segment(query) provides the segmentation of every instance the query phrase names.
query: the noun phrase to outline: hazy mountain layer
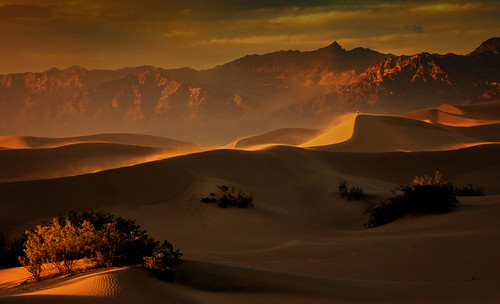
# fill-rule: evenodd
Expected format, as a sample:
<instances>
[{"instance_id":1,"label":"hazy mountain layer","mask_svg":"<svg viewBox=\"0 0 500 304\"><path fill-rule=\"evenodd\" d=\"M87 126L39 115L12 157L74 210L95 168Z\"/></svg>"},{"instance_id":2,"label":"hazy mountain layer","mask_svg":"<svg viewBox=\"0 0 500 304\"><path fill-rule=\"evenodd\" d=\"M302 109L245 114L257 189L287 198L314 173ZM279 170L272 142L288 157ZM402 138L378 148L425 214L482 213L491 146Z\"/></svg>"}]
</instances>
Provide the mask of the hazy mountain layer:
<instances>
[{"instance_id":1,"label":"hazy mountain layer","mask_svg":"<svg viewBox=\"0 0 500 304\"><path fill-rule=\"evenodd\" d=\"M170 70L147 66L114 70L89 70L76 66L64 70L54 69L38 73L0 75L0 135L72 136L89 133L120 132L146 133L187 139L201 143L221 142L278 127L321 127L336 115L357 110L367 112L390 113L414 110L446 103L457 104L481 102L500 98L500 71L499 38L491 38L466 56L450 54L444 55L424 53L411 56L391 56L368 49L358 48L347 51L335 42L324 48L309 52L281 51L263 55L250 55L209 70L199 71L187 68Z\"/></svg>"}]
</instances>

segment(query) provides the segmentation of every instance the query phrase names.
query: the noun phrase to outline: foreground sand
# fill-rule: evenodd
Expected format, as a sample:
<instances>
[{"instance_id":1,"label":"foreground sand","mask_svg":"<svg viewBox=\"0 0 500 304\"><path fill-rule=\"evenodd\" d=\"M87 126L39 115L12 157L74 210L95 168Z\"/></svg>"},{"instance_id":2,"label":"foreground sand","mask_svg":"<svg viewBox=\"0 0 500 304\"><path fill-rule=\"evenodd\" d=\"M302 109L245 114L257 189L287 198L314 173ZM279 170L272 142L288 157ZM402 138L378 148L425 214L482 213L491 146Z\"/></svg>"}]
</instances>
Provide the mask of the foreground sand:
<instances>
[{"instance_id":1,"label":"foreground sand","mask_svg":"<svg viewBox=\"0 0 500 304\"><path fill-rule=\"evenodd\" d=\"M184 261L176 266L176 283L161 282L145 270L133 267L109 269L15 287L27 276L23 268L0 270L0 303L365 303L496 303L500 302L500 242L500 168L497 123L475 124L460 127L426 122L405 117L358 115L331 129L345 130L344 136L327 129L323 134L294 129L290 138L286 136L287 130L252 138L247 147L253 148L281 138L299 140L304 147L276 146L257 151L217 150L191 154L90 174L46 180L0 183L0 230L17 237L24 229L69 209L99 209L135 219L157 239L167 238L184 253ZM458 185L472 183L483 185L488 195L483 197L460 197L461 204L452 214L417 217L409 216L378 228L366 229L365 203L347 201L339 198L335 188L340 180L363 187L372 202L383 199L399 184L408 182L416 175L431 174L436 170ZM254 197L255 209L224 209L200 202L200 198L215 190L217 184L233 185ZM477 120L493 120L479 110L468 108ZM450 145L471 147L448 151ZM381 130L387 141L373 130Z\"/></svg>"}]
</instances>

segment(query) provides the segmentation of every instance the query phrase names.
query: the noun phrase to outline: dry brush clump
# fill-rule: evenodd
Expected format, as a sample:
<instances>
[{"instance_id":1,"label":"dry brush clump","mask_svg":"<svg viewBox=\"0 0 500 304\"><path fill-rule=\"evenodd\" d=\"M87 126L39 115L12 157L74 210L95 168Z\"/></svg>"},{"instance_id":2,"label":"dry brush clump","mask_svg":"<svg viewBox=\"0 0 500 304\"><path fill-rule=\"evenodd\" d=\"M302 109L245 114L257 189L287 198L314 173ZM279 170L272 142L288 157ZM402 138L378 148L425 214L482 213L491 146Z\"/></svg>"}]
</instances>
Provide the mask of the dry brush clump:
<instances>
[{"instance_id":1,"label":"dry brush clump","mask_svg":"<svg viewBox=\"0 0 500 304\"><path fill-rule=\"evenodd\" d=\"M367 207L366 212L369 216L369 219L365 226L370 227L375 227L383 225L393 221L407 214L421 215L428 214L441 214L449 212L459 204L455 194L455 188L452 183L443 179L439 171L436 171L434 176L415 177L413 181L409 184L400 186L393 192L393 196L384 201Z\"/></svg>"},{"instance_id":2,"label":"dry brush clump","mask_svg":"<svg viewBox=\"0 0 500 304\"><path fill-rule=\"evenodd\" d=\"M340 181L338 185L338 190L341 198L345 198L350 201L353 200L362 200L366 199L366 195L361 187L355 186L349 187L349 186L345 180L344 181Z\"/></svg>"},{"instance_id":3,"label":"dry brush clump","mask_svg":"<svg viewBox=\"0 0 500 304\"><path fill-rule=\"evenodd\" d=\"M22 265L33 275L34 279L39 280L52 273L61 274L73 273L79 260L85 261L85 268L140 264L144 262L146 267L154 269L149 262L148 257L154 257L159 250L163 255L164 261L168 261L171 266L183 255L165 240L162 245L153 239L132 220L128 220L109 214L101 212L85 212L81 213L71 212L68 218L54 218L50 224L40 225L35 229L26 232L26 240L24 244L24 255L18 258Z\"/></svg>"},{"instance_id":4,"label":"dry brush clump","mask_svg":"<svg viewBox=\"0 0 500 304\"><path fill-rule=\"evenodd\" d=\"M206 203L217 203L218 206L223 208L232 207L245 208L254 207L253 202L253 196L248 196L243 193L240 189L236 190L236 188L232 186L222 185L218 185L216 186L221 195L217 202L216 193L210 193L209 197L205 197L201 199L201 202Z\"/></svg>"}]
</instances>

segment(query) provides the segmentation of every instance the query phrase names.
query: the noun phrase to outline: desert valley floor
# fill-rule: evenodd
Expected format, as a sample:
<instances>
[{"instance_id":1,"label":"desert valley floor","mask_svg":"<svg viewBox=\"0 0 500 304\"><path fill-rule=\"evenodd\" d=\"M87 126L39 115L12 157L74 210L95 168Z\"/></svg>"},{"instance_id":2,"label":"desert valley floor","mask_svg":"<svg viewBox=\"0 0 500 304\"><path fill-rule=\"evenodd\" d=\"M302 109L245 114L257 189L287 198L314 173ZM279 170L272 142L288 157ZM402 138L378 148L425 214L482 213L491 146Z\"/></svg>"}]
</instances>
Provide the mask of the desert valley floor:
<instances>
[{"instance_id":1,"label":"desert valley floor","mask_svg":"<svg viewBox=\"0 0 500 304\"><path fill-rule=\"evenodd\" d=\"M69 210L102 210L135 220L155 238L169 240L185 255L175 268L176 278L174 283L159 281L146 270L138 267L112 268L46 280L40 283L20 284L29 277L24 268L0 269L0 303L405 303L500 303L500 297L500 128L500 101L466 106L447 105L397 116L358 114L349 114L326 130L290 128L276 130L241 139L222 147L207 147L172 139L134 134L105 134L66 138L50 138L11 136L0 137L0 229L10 238L18 237L27 229ZM377 202L391 195L391 190L417 176L432 174L437 170L456 185L476 184L484 186L486 196L458 197L461 205L453 212L442 215L408 216L376 228L364 228L366 202L341 199L336 190L340 180L362 187L370 201ZM221 184L231 185L254 197L254 209L219 208L212 204L204 204L199 201Z\"/></svg>"}]
</instances>

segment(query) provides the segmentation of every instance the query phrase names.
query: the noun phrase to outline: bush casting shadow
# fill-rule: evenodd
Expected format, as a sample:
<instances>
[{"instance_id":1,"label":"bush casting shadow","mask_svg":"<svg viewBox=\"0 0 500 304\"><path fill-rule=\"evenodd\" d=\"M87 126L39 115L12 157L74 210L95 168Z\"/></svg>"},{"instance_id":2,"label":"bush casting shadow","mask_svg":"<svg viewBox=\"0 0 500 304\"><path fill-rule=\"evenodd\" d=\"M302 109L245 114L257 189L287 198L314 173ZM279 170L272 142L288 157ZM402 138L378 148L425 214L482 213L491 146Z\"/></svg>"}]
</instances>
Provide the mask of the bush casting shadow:
<instances>
[{"instance_id":1,"label":"bush casting shadow","mask_svg":"<svg viewBox=\"0 0 500 304\"><path fill-rule=\"evenodd\" d=\"M70 212L68 218L61 217L53 219L50 224L39 225L33 230L26 231L26 240L24 244L24 254L19 257L19 261L32 275L35 280L40 280L56 271L57 274L75 273L77 261L83 259L85 268L105 267L142 264L151 269L160 272L178 261L182 255L178 250L174 250L173 246L167 240L161 244L152 238L133 221L102 212L84 212L80 213Z\"/></svg>"},{"instance_id":2,"label":"bush casting shadow","mask_svg":"<svg viewBox=\"0 0 500 304\"><path fill-rule=\"evenodd\" d=\"M430 214L443 214L449 212L458 205L459 202L456 197L454 185L447 181L443 180L440 173L436 170L435 177L430 177L426 175L423 177L416 177L409 185L401 185L393 192L393 196L388 199L377 204L368 206L365 212L369 215L369 219L365 226L368 227L375 227L383 225L393 221L407 214L419 215Z\"/></svg>"}]
</instances>

